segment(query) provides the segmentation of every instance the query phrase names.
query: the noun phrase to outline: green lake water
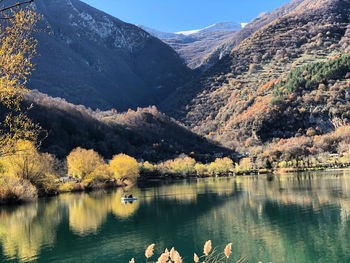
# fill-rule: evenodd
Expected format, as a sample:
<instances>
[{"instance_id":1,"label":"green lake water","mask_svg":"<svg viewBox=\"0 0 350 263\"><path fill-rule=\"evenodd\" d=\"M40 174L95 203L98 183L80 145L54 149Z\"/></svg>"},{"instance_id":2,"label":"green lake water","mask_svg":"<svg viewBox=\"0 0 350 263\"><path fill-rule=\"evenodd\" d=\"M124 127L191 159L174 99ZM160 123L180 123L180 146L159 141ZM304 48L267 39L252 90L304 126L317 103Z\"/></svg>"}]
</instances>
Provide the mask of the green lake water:
<instances>
[{"instance_id":1,"label":"green lake water","mask_svg":"<svg viewBox=\"0 0 350 263\"><path fill-rule=\"evenodd\" d=\"M137 196L139 200L131 204L121 204L122 190L102 191L89 193L67 194L52 198L42 199L35 203L20 206L0 207L0 262L81 263L127 263L134 256L137 262L144 262L144 250L151 242L156 244L156 252L175 246L186 262L192 262L193 252L200 254L205 241L211 239L215 247L221 251L228 242L233 242L232 250L234 259L247 256L247 262L328 262L350 262L350 171L332 171L295 175L266 177L211 178L195 180L186 180L169 183L163 182L149 186L124 190Z\"/></svg>"}]
</instances>

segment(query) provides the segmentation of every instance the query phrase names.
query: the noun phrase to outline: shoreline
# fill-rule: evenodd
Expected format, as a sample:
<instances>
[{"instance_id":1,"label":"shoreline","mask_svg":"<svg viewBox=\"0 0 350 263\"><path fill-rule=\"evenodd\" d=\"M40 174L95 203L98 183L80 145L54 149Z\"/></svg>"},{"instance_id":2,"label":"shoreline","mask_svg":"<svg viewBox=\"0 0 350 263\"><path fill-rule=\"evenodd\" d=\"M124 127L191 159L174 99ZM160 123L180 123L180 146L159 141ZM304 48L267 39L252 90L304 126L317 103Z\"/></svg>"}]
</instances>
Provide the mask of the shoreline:
<instances>
[{"instance_id":1,"label":"shoreline","mask_svg":"<svg viewBox=\"0 0 350 263\"><path fill-rule=\"evenodd\" d=\"M290 168L286 169L282 168L271 170L255 170L243 172L235 173L230 174L232 175L220 175L214 176L206 175L198 176L192 175L194 176L169 175L165 176L157 175L158 176L150 175L141 175L137 182L133 182L128 184L116 183L110 183L112 182L98 184L93 186L83 187L77 182L77 188L70 191L62 191L55 194L49 194L39 195L37 199L31 200L0 200L0 207L25 204L35 202L43 198L48 198L58 196L63 194L76 193L88 193L101 190L110 190L124 188L131 188L137 185L146 185L152 183L157 183L166 181L170 182L174 182L186 179L195 179L218 178L229 178L233 177L254 176L264 175L271 176L276 176L286 174L299 173L317 171L333 171L350 170L350 167L338 167L334 168L320 167L313 168L309 168L305 169L299 168Z\"/></svg>"}]
</instances>

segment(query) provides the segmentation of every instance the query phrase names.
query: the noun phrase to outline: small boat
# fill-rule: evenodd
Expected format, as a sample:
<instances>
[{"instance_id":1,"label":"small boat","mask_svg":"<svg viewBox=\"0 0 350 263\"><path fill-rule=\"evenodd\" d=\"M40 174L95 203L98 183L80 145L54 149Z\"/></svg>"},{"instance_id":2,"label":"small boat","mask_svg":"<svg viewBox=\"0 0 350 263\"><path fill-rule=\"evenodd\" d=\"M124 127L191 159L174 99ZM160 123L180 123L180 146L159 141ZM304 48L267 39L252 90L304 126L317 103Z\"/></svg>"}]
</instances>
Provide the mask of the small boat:
<instances>
[{"instance_id":1,"label":"small boat","mask_svg":"<svg viewBox=\"0 0 350 263\"><path fill-rule=\"evenodd\" d=\"M138 200L136 197L122 197L121 200L123 202L132 202Z\"/></svg>"}]
</instances>

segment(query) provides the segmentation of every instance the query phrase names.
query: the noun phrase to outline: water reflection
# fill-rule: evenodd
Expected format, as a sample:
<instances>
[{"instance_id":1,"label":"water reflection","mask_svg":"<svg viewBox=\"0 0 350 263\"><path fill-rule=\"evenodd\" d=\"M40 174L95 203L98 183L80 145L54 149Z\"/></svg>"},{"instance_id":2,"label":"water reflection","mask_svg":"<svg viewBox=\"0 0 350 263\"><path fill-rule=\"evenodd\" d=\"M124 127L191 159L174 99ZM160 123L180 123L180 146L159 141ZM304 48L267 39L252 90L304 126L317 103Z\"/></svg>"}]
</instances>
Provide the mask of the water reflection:
<instances>
[{"instance_id":1,"label":"water reflection","mask_svg":"<svg viewBox=\"0 0 350 263\"><path fill-rule=\"evenodd\" d=\"M132 203L121 203L121 197L125 194L124 190L110 191L63 195L23 206L2 208L0 212L0 241L2 248L0 262L28 262L32 261L45 262L128 262L129 257L140 256L137 260L141 262L143 248L150 243L156 242L159 249L174 245L185 255L190 257L194 251L200 252L202 244L210 237L216 245L224 245L228 242L233 242L233 252L236 257L249 256L249 262L350 262L350 190L350 172L339 171L284 176L270 178L264 177L214 178L179 182L153 187L127 189L139 200Z\"/></svg>"},{"instance_id":2,"label":"water reflection","mask_svg":"<svg viewBox=\"0 0 350 263\"><path fill-rule=\"evenodd\" d=\"M19 207L15 209L1 210L0 215L0 241L2 245L4 254L10 259L19 259L22 263L36 259L42 246L53 246L55 241L57 224L59 223L61 218L59 213L57 210L57 202L49 202L44 207L38 203L25 205Z\"/></svg>"},{"instance_id":3,"label":"water reflection","mask_svg":"<svg viewBox=\"0 0 350 263\"><path fill-rule=\"evenodd\" d=\"M120 202L123 195L123 190L119 190L108 194L105 192L98 192L87 194L85 193L78 196L74 195L65 196L65 198L70 200L68 204L69 216L69 225L73 232L82 236L92 234L96 234L100 226L106 221L107 215L111 213L117 217L122 218L126 218L133 215L139 207L139 202L127 203ZM136 195L140 192L136 187L132 190Z\"/></svg>"}]
</instances>

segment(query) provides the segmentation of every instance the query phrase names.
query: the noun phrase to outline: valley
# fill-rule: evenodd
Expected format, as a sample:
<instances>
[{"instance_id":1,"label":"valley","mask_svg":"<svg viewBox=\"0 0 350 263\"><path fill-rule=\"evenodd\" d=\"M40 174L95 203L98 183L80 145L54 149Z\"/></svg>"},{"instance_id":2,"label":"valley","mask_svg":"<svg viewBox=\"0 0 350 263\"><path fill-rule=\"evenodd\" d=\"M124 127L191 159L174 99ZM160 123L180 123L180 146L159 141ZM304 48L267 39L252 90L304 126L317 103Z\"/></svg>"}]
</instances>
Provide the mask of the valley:
<instances>
[{"instance_id":1,"label":"valley","mask_svg":"<svg viewBox=\"0 0 350 263\"><path fill-rule=\"evenodd\" d=\"M34 60L37 64L28 86L33 89L28 104L34 102L40 110L33 109L29 116L45 129L49 135L43 142L43 150L64 158L73 148L80 146L94 149L104 156L111 157L114 153L123 152L150 161L156 161L174 158L180 154L196 153L195 160L206 155L229 156L238 162L243 157L247 170L264 169L268 162L275 168L309 168L347 162L349 138L348 100L350 72L348 55L350 42L349 33L349 2L344 0L295 0L271 12L263 13L243 27L239 23L223 22L202 29L173 33L162 32L143 26L138 27L121 21L76 0L69 0L58 6L58 0L37 1L34 6L44 17L40 23L41 27L49 25L49 32L41 32L38 36L38 55ZM51 123L40 112L49 112L55 116L62 116ZM62 23L55 15L60 9L65 16ZM76 123L86 123L87 127L99 127L80 130ZM79 47L74 44L83 42L84 46ZM83 27L84 34L76 33Z\"/></svg>"},{"instance_id":2,"label":"valley","mask_svg":"<svg viewBox=\"0 0 350 263\"><path fill-rule=\"evenodd\" d=\"M127 154L142 162L146 161L155 164L172 160L190 161L194 167L184 172L189 175L210 175L208 164L218 158L229 157L236 166L223 169L237 174L241 173L316 169L323 167L347 167L350 162L350 115L349 111L350 77L350 2L345 0L294 0L273 11L261 14L243 27L240 23L222 22L201 29L172 33L163 32L143 26L138 26L124 22L77 0L37 0L27 6L42 15L37 24L38 28L32 35L37 41L37 53L33 58L33 70L28 83L29 93L25 93L21 108L27 109L28 119L25 127L41 127L38 137L41 152L48 153L62 161L76 148L92 149L107 161L119 154ZM5 105L2 111L18 113L17 107L9 108ZM200 172L194 170L196 161L202 164ZM19 114L18 118L27 118Z\"/></svg>"}]
</instances>

